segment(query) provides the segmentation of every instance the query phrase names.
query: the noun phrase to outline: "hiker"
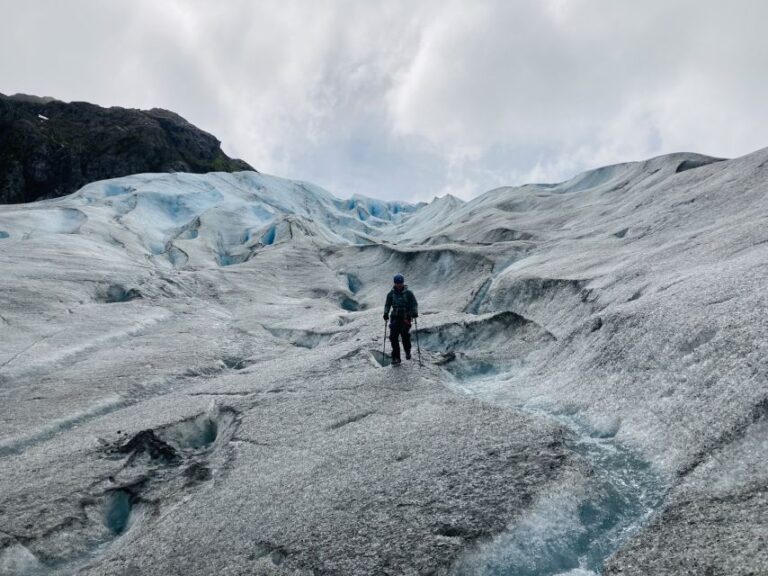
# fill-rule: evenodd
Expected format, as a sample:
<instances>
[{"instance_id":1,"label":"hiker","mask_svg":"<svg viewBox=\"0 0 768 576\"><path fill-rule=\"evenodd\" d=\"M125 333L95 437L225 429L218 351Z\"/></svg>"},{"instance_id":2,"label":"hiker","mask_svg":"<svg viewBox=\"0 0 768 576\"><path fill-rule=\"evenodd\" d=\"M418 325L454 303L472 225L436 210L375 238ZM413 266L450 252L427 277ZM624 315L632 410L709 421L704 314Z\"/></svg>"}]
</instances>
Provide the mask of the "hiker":
<instances>
[{"instance_id":1,"label":"hiker","mask_svg":"<svg viewBox=\"0 0 768 576\"><path fill-rule=\"evenodd\" d=\"M406 359L411 359L411 343L409 331L413 319L418 317L418 308L416 298L404 283L404 278L402 274L396 274L394 278L394 285L386 298L383 317L385 321L390 320L389 326L390 330L390 339L392 347L392 365L401 364L399 338L401 335Z\"/></svg>"}]
</instances>

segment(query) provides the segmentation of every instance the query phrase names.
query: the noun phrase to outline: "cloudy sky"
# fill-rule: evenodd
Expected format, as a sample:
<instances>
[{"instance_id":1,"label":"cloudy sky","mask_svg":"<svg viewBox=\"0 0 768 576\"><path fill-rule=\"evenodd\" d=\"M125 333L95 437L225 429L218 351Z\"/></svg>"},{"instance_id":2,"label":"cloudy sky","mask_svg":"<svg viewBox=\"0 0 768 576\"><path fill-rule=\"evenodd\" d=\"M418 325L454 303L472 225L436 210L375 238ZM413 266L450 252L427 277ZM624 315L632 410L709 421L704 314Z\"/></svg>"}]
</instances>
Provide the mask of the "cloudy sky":
<instances>
[{"instance_id":1,"label":"cloudy sky","mask_svg":"<svg viewBox=\"0 0 768 576\"><path fill-rule=\"evenodd\" d=\"M707 0L381 0L263 0L130 0L0 0L0 93L19 92L137 108L167 107L220 138L227 153L244 159L263 172L315 182L344 197L356 193L388 199L423 200L448 192L466 199L500 185L562 180L588 168L682 150L731 157L768 146L768 34L768 2Z\"/></svg>"}]
</instances>

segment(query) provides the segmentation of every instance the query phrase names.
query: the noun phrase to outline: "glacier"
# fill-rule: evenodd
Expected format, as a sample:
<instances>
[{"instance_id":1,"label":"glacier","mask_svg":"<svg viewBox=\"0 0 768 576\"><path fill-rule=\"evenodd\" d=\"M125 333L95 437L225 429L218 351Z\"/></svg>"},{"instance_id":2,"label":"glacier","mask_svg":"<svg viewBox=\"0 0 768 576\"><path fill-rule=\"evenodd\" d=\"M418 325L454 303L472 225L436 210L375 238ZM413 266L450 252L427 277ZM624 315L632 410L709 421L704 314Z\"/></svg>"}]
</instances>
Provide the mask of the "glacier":
<instances>
[{"instance_id":1,"label":"glacier","mask_svg":"<svg viewBox=\"0 0 768 576\"><path fill-rule=\"evenodd\" d=\"M757 574L768 570L768 483L766 323L768 149L731 160L682 153L596 169L561 183L498 188L467 202L448 196L418 205L360 197L340 199L313 184L254 173L143 174L90 184L67 197L0 208L0 574L525 574L536 575ZM394 273L402 273L420 301L419 338L424 363L390 367L383 355L382 305Z\"/></svg>"}]
</instances>

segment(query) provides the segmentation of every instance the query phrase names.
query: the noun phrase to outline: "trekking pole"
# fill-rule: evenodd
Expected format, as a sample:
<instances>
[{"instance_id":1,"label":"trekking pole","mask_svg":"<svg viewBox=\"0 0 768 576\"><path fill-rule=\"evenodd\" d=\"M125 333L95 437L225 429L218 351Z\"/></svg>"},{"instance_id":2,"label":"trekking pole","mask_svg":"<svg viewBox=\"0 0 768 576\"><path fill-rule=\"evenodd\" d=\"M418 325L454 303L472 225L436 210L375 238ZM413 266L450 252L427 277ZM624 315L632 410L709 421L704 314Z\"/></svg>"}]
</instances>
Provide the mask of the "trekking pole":
<instances>
[{"instance_id":1,"label":"trekking pole","mask_svg":"<svg viewBox=\"0 0 768 576\"><path fill-rule=\"evenodd\" d=\"M386 347L387 327L387 320L384 320L385 326L384 336L383 347L383 351L382 353L385 358L386 356L386 351L385 353Z\"/></svg>"},{"instance_id":2,"label":"trekking pole","mask_svg":"<svg viewBox=\"0 0 768 576\"><path fill-rule=\"evenodd\" d=\"M423 367L421 356L419 340L418 322L417 318L414 318L415 326L415 331L417 346L418 355L419 363L419 367Z\"/></svg>"}]
</instances>

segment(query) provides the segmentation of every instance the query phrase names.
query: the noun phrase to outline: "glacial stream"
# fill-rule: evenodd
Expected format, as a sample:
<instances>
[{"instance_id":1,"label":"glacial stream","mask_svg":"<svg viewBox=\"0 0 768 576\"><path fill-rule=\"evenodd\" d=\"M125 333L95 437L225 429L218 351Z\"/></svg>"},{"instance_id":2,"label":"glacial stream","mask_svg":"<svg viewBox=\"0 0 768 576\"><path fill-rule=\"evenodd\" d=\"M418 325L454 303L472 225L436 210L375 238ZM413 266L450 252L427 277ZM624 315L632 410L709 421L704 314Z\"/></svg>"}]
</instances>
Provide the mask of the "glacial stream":
<instances>
[{"instance_id":1,"label":"glacial stream","mask_svg":"<svg viewBox=\"0 0 768 576\"><path fill-rule=\"evenodd\" d=\"M615 552L648 520L663 501L665 487L660 477L648 463L610 437L601 437L586 426L576 416L550 412L544 409L499 399L499 392L505 384L503 374L489 376L487 370L485 375L476 378L462 373L453 383L456 389L485 401L520 410L553 420L571 430L567 445L588 462L592 470L585 485L579 482L568 483L543 496L505 532L471 552L453 568L456 575L507 576L594 576L600 574L605 560Z\"/></svg>"}]
</instances>

